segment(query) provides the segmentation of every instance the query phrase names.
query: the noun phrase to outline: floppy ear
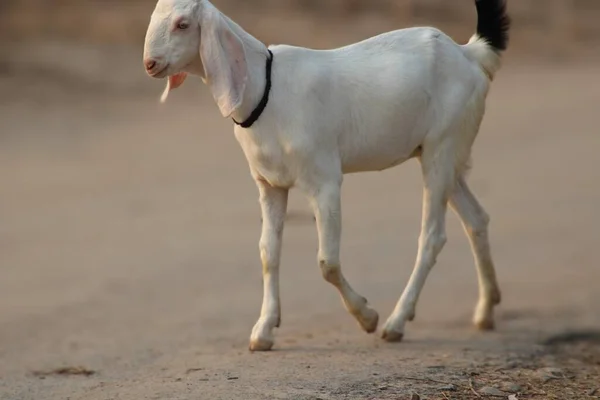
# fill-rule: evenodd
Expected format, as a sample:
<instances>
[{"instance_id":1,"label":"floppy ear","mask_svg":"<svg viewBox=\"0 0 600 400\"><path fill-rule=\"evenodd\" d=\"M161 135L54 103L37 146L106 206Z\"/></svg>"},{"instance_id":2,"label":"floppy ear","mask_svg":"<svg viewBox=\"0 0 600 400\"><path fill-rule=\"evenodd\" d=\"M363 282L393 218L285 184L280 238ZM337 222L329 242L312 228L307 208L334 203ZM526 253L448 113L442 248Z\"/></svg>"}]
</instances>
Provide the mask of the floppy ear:
<instances>
[{"instance_id":1,"label":"floppy ear","mask_svg":"<svg viewBox=\"0 0 600 400\"><path fill-rule=\"evenodd\" d=\"M209 86L215 101L224 117L228 117L240 106L242 102L248 74L244 47L239 37L232 31L223 17L216 10L206 10L200 19L201 33L200 55L205 71L205 81Z\"/></svg>"}]
</instances>

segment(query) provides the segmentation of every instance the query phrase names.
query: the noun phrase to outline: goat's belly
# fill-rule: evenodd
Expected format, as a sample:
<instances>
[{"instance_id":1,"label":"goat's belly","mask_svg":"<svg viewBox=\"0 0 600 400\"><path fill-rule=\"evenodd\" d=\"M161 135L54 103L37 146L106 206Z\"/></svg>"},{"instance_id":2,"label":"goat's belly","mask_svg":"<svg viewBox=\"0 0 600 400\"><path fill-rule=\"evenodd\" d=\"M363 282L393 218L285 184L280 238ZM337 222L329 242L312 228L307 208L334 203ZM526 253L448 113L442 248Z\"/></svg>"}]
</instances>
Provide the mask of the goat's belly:
<instances>
[{"instance_id":1,"label":"goat's belly","mask_svg":"<svg viewBox=\"0 0 600 400\"><path fill-rule=\"evenodd\" d=\"M430 128L428 96L414 96L410 101L401 99L385 98L377 100L389 106L376 108L367 113L363 110L359 113L354 110L349 114L357 116L348 125L343 127L339 139L340 153L343 173L375 171L384 170L398 165L414 156L414 152L422 143ZM388 105L393 103L397 103L392 108Z\"/></svg>"},{"instance_id":2,"label":"goat's belly","mask_svg":"<svg viewBox=\"0 0 600 400\"><path fill-rule=\"evenodd\" d=\"M415 155L415 151L422 142L422 135L414 131L408 134L399 134L391 131L367 134L354 134L350 137L346 136L341 141L340 153L341 157L343 173L378 171L384 170L398 165L411 158Z\"/></svg>"},{"instance_id":3,"label":"goat's belly","mask_svg":"<svg viewBox=\"0 0 600 400\"><path fill-rule=\"evenodd\" d=\"M405 150L396 152L392 151L384 153L380 152L375 152L371 154L365 154L363 153L343 158L342 161L342 170L344 174L362 172L380 171L394 167L404 162L413 157L415 149L408 151Z\"/></svg>"}]
</instances>

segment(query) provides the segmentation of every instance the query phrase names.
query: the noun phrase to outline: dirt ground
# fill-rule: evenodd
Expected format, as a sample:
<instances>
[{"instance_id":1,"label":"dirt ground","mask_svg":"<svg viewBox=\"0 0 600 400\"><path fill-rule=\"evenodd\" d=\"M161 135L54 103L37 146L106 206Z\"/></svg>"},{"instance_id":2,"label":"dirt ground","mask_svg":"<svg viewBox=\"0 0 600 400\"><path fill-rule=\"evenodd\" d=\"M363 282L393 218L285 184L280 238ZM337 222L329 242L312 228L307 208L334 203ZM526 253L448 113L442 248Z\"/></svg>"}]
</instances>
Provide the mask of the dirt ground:
<instances>
[{"instance_id":1,"label":"dirt ground","mask_svg":"<svg viewBox=\"0 0 600 400\"><path fill-rule=\"evenodd\" d=\"M475 270L467 241L454 214L448 216L448 242L430 276L419 303L416 320L408 325L404 343L387 344L376 335L365 335L345 311L335 290L323 281L316 265L316 232L307 204L297 192L292 195L282 263L282 321L272 353L250 353L247 349L249 333L259 313L262 290L257 244L260 227L257 193L229 121L222 119L199 79L174 93L165 106L157 103L164 84L144 77L138 48L94 49L47 44L11 50L0 67L0 360L0 400L217 399L405 399L474 399L496 393L501 398L568 399L600 398L600 273L599 238L600 170L597 163L600 140L597 124L600 99L599 63L525 63L509 57L493 85L486 117L475 147L471 185L490 214L492 248L503 296L494 333L478 333L469 325L477 294ZM420 218L421 182L416 161L386 172L345 177L342 262L347 278L386 319L400 295L414 263Z\"/></svg>"}]
</instances>

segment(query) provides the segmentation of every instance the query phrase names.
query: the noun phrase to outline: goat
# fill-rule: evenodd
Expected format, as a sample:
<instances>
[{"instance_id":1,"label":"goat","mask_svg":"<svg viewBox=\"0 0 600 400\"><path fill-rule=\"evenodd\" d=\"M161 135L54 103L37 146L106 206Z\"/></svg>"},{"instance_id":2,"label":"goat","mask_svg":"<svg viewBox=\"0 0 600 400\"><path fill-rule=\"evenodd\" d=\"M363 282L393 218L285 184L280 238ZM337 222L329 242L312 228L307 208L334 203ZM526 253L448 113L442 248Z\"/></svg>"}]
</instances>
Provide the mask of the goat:
<instances>
[{"instance_id":1,"label":"goat","mask_svg":"<svg viewBox=\"0 0 600 400\"><path fill-rule=\"evenodd\" d=\"M482 330L494 329L493 309L501 300L488 239L488 215L468 187L464 176L469 167L471 149L484 115L486 99L491 82L500 67L501 54L507 46L510 21L504 0L476 0L478 18L476 32L465 45L459 45L437 28L415 27L391 31L336 49L318 50L287 45L266 46L243 29L206 0L158 0L150 19L144 45L144 64L147 74L155 78L168 78L161 102L191 74L198 75L209 88L222 115L233 119L235 137L241 146L258 189L262 216L262 229L259 244L263 281L263 296L260 316L252 330L249 347L252 352L270 350L274 343L273 329L280 326L279 268L284 224L289 190L295 186L305 194L314 212L318 234L318 262L324 279L337 289L347 310L368 334L377 330L378 312L368 306L366 299L355 291L343 275L340 260L341 213L340 192L344 174L388 169L415 157L420 161L424 183L421 229L415 266L406 287L383 328L382 338L390 342L402 340L406 321L413 320L418 299L427 277L446 241L445 220L448 204L459 216L469 240L477 269L479 294L473 321Z\"/></svg>"}]
</instances>

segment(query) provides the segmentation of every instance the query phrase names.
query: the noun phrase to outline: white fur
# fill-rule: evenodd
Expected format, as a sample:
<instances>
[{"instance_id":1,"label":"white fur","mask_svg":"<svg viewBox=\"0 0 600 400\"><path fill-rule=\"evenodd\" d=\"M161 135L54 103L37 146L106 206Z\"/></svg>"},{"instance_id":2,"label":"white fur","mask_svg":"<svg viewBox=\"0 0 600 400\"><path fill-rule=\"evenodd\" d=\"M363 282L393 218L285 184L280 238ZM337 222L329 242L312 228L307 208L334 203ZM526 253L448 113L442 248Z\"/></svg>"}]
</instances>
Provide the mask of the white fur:
<instances>
[{"instance_id":1,"label":"white fur","mask_svg":"<svg viewBox=\"0 0 600 400\"><path fill-rule=\"evenodd\" d=\"M264 294L260 317L253 329L249 344L252 350L269 350L273 344L273 328L279 326L280 316L279 290L279 264L288 190L296 186L307 196L314 210L319 238L318 261L325 279L337 288L345 306L365 331L372 332L377 328L378 314L368 306L365 298L355 292L342 274L340 259L341 211L340 192L344 173L385 170L416 156L420 160L424 179L423 212L416 264L405 290L385 325L382 336L391 342L402 338L405 322L414 318L417 301L428 275L445 243L445 217L448 202L460 217L470 240L478 271L480 295L474 319L478 327L493 327L493 307L500 299L487 236L488 216L468 188L464 178L472 146L484 114L485 102L490 82L500 65L499 55L475 35L467 45L459 45L438 29L423 27L395 30L338 49L318 50L284 45L270 46L274 56L269 103L257 122L249 130L235 126L235 135L244 152L259 190L263 224L259 247L263 266ZM184 71L204 77L224 115L230 115L239 121L244 120L257 105L264 92L267 48L205 0L159 0L148 29L145 58L160 58L168 68L159 78ZM170 32L173 21L181 16L200 23L182 32ZM242 45L243 53L230 54L224 38ZM207 67L206 62L215 63L219 68ZM210 33L205 33L205 26L213 27Z\"/></svg>"}]
</instances>

